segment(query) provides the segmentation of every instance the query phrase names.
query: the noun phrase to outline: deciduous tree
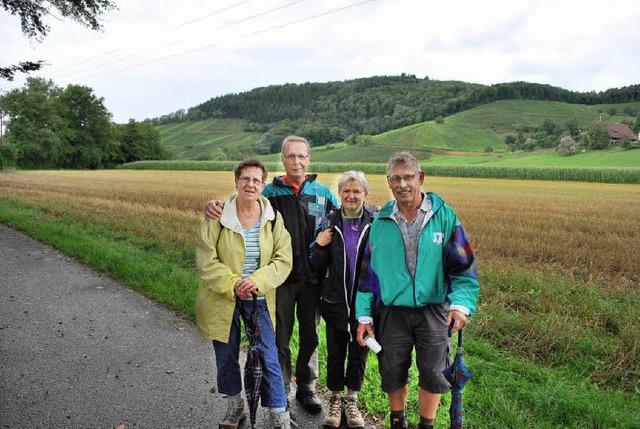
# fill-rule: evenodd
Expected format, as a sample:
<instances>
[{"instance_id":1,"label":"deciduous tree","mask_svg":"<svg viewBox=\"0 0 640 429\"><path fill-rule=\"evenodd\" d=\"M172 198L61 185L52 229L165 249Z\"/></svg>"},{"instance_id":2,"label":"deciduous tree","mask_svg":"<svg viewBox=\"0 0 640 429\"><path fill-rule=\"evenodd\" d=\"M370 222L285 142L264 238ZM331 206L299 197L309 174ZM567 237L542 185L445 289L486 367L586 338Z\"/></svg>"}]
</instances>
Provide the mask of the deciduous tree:
<instances>
[{"instance_id":1,"label":"deciduous tree","mask_svg":"<svg viewBox=\"0 0 640 429\"><path fill-rule=\"evenodd\" d=\"M552 120L547 118L543 121L541 129L542 128L548 135L551 135L555 133L557 129L557 124Z\"/></svg>"},{"instance_id":2,"label":"deciduous tree","mask_svg":"<svg viewBox=\"0 0 640 429\"><path fill-rule=\"evenodd\" d=\"M586 134L588 147L591 149L597 150L606 149L610 143L610 139L608 126L605 123L597 121L599 122L594 122L588 125Z\"/></svg>"},{"instance_id":3,"label":"deciduous tree","mask_svg":"<svg viewBox=\"0 0 640 429\"><path fill-rule=\"evenodd\" d=\"M577 120L574 118L569 118L565 123L565 130L572 136L577 136L579 133L579 126Z\"/></svg>"},{"instance_id":4,"label":"deciduous tree","mask_svg":"<svg viewBox=\"0 0 640 429\"><path fill-rule=\"evenodd\" d=\"M16 148L16 164L23 168L51 168L58 167L62 157L67 150L64 146L64 141L60 138L61 120L58 114L55 98L61 90L52 83L52 81L39 78L28 78L25 86L21 89L15 89L6 94L3 99L3 110L9 114L10 120L7 125L6 141Z\"/></svg>"},{"instance_id":5,"label":"deciduous tree","mask_svg":"<svg viewBox=\"0 0 640 429\"><path fill-rule=\"evenodd\" d=\"M43 41L50 29L43 19L48 15L52 15L53 10L63 17L70 19L93 30L100 30L102 27L98 19L104 12L117 8L112 0L0 0L0 6L4 11L20 18L22 33L29 38L38 41ZM16 72L27 72L38 70L45 64L43 60L21 62L16 65L12 65L0 67L0 78L12 81Z\"/></svg>"},{"instance_id":6,"label":"deciduous tree","mask_svg":"<svg viewBox=\"0 0 640 429\"><path fill-rule=\"evenodd\" d=\"M110 161L117 156L117 148L111 134L111 115L104 105L104 99L96 97L91 88L79 85L68 85L57 97L57 107L61 122L61 137L64 141L66 152L62 158L60 168L75 168L92 169L101 168L110 165Z\"/></svg>"},{"instance_id":7,"label":"deciduous tree","mask_svg":"<svg viewBox=\"0 0 640 429\"><path fill-rule=\"evenodd\" d=\"M635 133L640 133L640 115L638 115L635 119L634 123L632 128Z\"/></svg>"},{"instance_id":8,"label":"deciduous tree","mask_svg":"<svg viewBox=\"0 0 640 429\"><path fill-rule=\"evenodd\" d=\"M127 162L132 162L144 160L156 160L167 159L171 156L162 145L159 131L149 122L138 122L132 119L126 124L114 124L115 137L119 147L119 157L117 161L122 163Z\"/></svg>"}]
</instances>

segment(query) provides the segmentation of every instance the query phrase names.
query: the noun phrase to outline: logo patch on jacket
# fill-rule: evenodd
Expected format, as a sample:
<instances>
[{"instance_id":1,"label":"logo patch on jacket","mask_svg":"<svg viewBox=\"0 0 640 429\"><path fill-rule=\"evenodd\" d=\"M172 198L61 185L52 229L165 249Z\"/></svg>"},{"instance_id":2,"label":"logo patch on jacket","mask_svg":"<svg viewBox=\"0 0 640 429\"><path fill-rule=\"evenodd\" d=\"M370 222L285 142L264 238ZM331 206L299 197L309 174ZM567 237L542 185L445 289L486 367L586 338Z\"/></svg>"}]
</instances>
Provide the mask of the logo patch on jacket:
<instances>
[{"instance_id":1,"label":"logo patch on jacket","mask_svg":"<svg viewBox=\"0 0 640 429\"><path fill-rule=\"evenodd\" d=\"M444 235L442 232L435 232L433 235L433 242L437 244L441 244L443 243Z\"/></svg>"}]
</instances>

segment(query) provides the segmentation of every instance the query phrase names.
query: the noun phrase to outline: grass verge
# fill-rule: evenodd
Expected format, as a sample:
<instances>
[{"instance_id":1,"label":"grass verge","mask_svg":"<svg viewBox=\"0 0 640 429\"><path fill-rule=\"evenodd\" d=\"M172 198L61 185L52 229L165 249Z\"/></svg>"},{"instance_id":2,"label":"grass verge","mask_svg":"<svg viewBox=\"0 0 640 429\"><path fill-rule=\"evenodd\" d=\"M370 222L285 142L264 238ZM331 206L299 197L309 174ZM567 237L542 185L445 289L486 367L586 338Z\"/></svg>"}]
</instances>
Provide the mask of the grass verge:
<instances>
[{"instance_id":1,"label":"grass verge","mask_svg":"<svg viewBox=\"0 0 640 429\"><path fill-rule=\"evenodd\" d=\"M592 385L574 365L550 367L547 362L537 362L497 348L484 337L481 328L476 334L471 330L465 344L465 360L474 375L464 390L464 405L467 427L482 428L566 428L640 428L640 392L623 392ZM83 223L66 216L54 216L16 200L2 199L0 203L0 221L24 231L30 235L53 246L182 313L186 318L193 319L198 277L196 272L177 261L171 260L148 239L89 223ZM388 408L386 396L379 388L380 384L375 356L370 354L365 384L360 395L362 403L376 419L386 421ZM498 292L503 292L514 300L539 290L516 278L502 279L504 272L487 270L484 283L494 285L494 301L499 299ZM408 406L410 421L417 424L417 377L415 366L411 373ZM319 385L324 385L326 354L323 328L321 325L319 350L321 372ZM438 413L436 428L448 427L447 411L450 395L443 395L442 405ZM522 283L521 288L505 286L514 282ZM498 317L500 313L487 313L487 317ZM585 358L589 359L589 350L583 350ZM513 301L504 301L512 309ZM533 315L536 309L527 309ZM295 353L295 339L292 345Z\"/></svg>"}]
</instances>

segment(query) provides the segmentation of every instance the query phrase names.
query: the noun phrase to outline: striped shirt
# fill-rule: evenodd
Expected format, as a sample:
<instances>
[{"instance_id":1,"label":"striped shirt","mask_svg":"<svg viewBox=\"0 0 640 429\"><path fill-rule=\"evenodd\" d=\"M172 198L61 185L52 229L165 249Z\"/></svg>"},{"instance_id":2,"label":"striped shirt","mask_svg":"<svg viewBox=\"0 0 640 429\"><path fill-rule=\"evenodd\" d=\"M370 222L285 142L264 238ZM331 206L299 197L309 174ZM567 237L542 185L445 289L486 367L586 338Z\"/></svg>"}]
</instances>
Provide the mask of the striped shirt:
<instances>
[{"instance_id":1,"label":"striped shirt","mask_svg":"<svg viewBox=\"0 0 640 429\"><path fill-rule=\"evenodd\" d=\"M242 226L243 234L244 232L245 247L246 251L245 256L242 274L242 278L245 278L249 276L259 268L260 260L259 235L260 231L261 219L258 223L249 229ZM258 299L265 299L262 296Z\"/></svg>"},{"instance_id":2,"label":"striped shirt","mask_svg":"<svg viewBox=\"0 0 640 429\"><path fill-rule=\"evenodd\" d=\"M397 202L394 206L392 216L396 221L402 234L405 253L405 259L408 270L415 282L418 252L418 245L425 218L432 208L431 200L422 192L423 201L418 211L416 216L410 224L399 209Z\"/></svg>"}]
</instances>

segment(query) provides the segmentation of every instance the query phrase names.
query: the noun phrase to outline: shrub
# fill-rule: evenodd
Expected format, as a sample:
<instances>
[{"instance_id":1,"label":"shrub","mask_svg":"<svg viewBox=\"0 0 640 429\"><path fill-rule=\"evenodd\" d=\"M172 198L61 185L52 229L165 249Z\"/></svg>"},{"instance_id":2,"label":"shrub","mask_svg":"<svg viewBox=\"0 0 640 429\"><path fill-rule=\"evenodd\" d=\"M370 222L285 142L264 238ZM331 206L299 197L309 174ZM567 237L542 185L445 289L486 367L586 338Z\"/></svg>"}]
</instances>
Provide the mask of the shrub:
<instances>
[{"instance_id":1,"label":"shrub","mask_svg":"<svg viewBox=\"0 0 640 429\"><path fill-rule=\"evenodd\" d=\"M533 151L534 150L537 143L535 139L531 138L527 138L525 142L522 147L523 150L529 152Z\"/></svg>"},{"instance_id":2,"label":"shrub","mask_svg":"<svg viewBox=\"0 0 640 429\"><path fill-rule=\"evenodd\" d=\"M634 147L633 141L627 136L623 136L620 143L623 150L625 150L625 151L633 149Z\"/></svg>"},{"instance_id":3,"label":"shrub","mask_svg":"<svg viewBox=\"0 0 640 429\"><path fill-rule=\"evenodd\" d=\"M568 156L573 155L576 151L576 143L570 135L565 135L561 138L557 149L558 153L562 156Z\"/></svg>"}]
</instances>

